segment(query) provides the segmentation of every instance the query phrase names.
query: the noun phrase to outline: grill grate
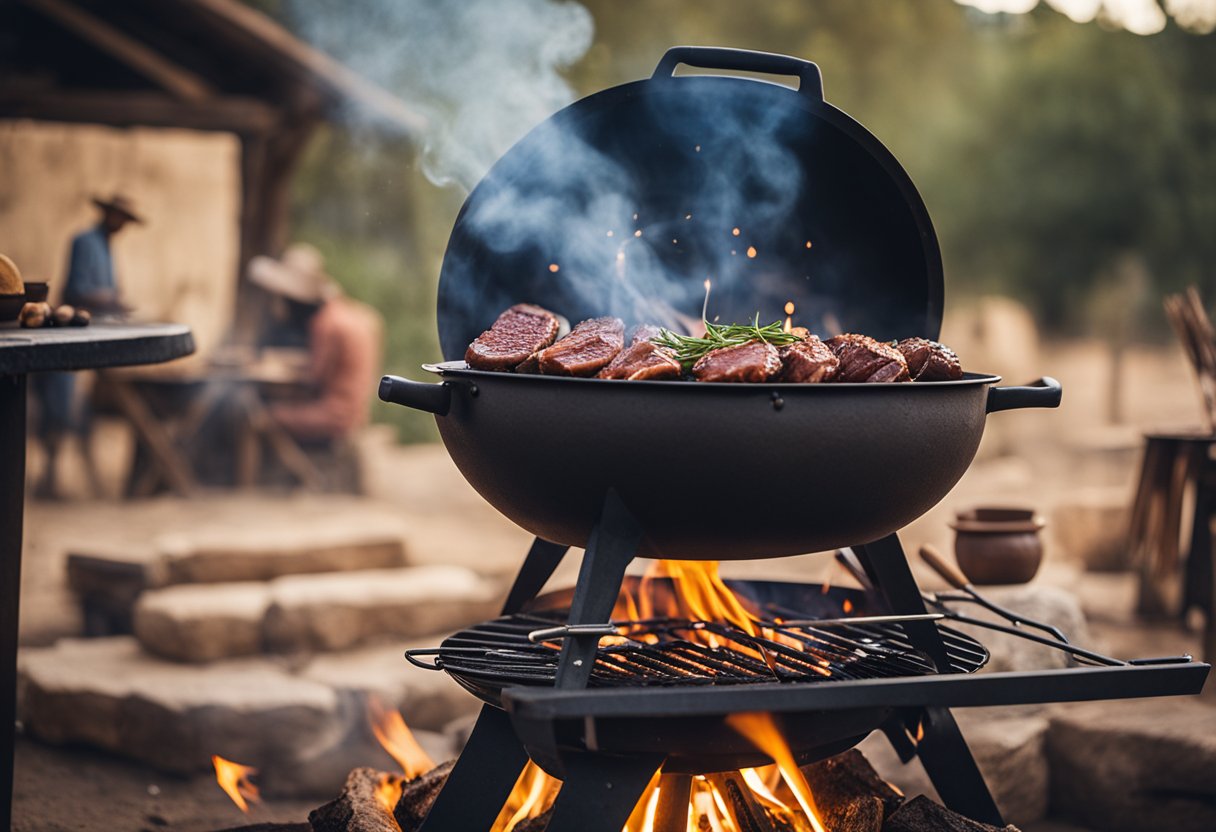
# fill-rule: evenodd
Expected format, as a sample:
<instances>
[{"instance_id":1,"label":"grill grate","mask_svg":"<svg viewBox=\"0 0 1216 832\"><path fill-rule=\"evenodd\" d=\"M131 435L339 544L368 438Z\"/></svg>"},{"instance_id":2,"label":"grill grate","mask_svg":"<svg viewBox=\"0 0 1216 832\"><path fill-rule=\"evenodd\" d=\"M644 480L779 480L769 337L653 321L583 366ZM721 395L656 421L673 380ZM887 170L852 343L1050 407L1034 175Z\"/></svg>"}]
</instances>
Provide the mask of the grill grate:
<instances>
[{"instance_id":1,"label":"grill grate","mask_svg":"<svg viewBox=\"0 0 1216 832\"><path fill-rule=\"evenodd\" d=\"M614 622L618 634L601 641L589 681L591 687L728 685L761 682L807 682L926 675L938 672L928 656L914 648L901 623L835 624L820 626L772 625L756 637L728 624L665 618ZM411 652L411 661L424 654L438 655L433 667L445 670L476 695L495 702L502 687L512 685L553 686L561 644L559 640L531 643L529 633L564 623L564 612L517 614L477 624L446 639L437 650ZM938 625L954 672L967 673L980 669L989 657L980 642L951 628Z\"/></svg>"}]
</instances>

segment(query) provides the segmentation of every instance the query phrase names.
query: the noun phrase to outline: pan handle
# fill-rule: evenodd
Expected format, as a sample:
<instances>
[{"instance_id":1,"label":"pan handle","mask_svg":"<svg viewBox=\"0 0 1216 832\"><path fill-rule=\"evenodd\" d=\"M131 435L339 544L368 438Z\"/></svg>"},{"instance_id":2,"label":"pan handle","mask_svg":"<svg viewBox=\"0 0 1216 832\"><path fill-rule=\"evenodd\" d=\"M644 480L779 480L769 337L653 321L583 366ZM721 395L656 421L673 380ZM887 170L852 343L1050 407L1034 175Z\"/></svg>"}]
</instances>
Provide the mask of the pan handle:
<instances>
[{"instance_id":1,"label":"pan handle","mask_svg":"<svg viewBox=\"0 0 1216 832\"><path fill-rule=\"evenodd\" d=\"M451 388L446 382L436 383L427 383L414 381L386 374L380 381L378 393L382 401L393 403L445 417L450 409L452 394Z\"/></svg>"},{"instance_id":2,"label":"pan handle","mask_svg":"<svg viewBox=\"0 0 1216 832\"><path fill-rule=\"evenodd\" d=\"M820 70L815 63L789 56L771 53L722 47L678 46L667 49L651 78L656 79L670 78L679 64L708 69L724 69L778 75L797 76L800 81L798 92L815 100L823 100L823 88Z\"/></svg>"},{"instance_id":3,"label":"pan handle","mask_svg":"<svg viewBox=\"0 0 1216 832\"><path fill-rule=\"evenodd\" d=\"M1028 408L1054 408L1059 406L1062 396L1062 386L1056 379L1046 376L1028 385L1015 387L994 387L989 389L986 410L990 413L1004 410Z\"/></svg>"}]
</instances>

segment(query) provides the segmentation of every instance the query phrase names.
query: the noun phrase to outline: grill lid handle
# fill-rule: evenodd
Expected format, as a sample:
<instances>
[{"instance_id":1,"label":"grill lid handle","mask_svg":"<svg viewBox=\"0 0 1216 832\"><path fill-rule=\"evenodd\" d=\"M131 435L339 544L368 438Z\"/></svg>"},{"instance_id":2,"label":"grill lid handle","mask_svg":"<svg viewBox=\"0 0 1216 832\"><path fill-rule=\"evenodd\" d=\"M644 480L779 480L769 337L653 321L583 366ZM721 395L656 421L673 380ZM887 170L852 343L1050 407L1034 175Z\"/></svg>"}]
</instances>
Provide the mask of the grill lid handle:
<instances>
[{"instance_id":1,"label":"grill lid handle","mask_svg":"<svg viewBox=\"0 0 1216 832\"><path fill-rule=\"evenodd\" d=\"M659 63L652 77L656 80L670 78L679 64L708 69L722 69L799 77L799 93L819 101L823 101L823 88L820 70L815 63L789 56L771 53L722 47L678 46L668 49Z\"/></svg>"},{"instance_id":2,"label":"grill lid handle","mask_svg":"<svg viewBox=\"0 0 1216 832\"><path fill-rule=\"evenodd\" d=\"M388 375L381 378L378 390L379 398L384 401L432 413L438 416L446 416L450 409L452 394L451 388L446 382L436 383L417 382L396 376Z\"/></svg>"},{"instance_id":3,"label":"grill lid handle","mask_svg":"<svg viewBox=\"0 0 1216 832\"><path fill-rule=\"evenodd\" d=\"M1062 388L1060 382L1053 378L1046 376L1028 385L1015 387L993 387L989 389L986 409L988 413L1011 409L1034 408L1055 408L1059 406L1062 398Z\"/></svg>"}]
</instances>

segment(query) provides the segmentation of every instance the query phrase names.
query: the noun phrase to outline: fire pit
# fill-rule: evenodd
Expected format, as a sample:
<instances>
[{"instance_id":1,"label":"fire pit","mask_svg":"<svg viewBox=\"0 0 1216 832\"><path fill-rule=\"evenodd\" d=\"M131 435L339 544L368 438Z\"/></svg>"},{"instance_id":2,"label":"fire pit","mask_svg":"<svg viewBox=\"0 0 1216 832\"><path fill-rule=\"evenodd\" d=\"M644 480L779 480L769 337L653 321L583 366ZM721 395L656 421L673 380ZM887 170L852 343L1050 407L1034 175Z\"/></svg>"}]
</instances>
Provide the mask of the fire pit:
<instances>
[{"instance_id":1,"label":"fire pit","mask_svg":"<svg viewBox=\"0 0 1216 832\"><path fill-rule=\"evenodd\" d=\"M668 51L652 79L607 91L574 104L534 130L502 159L467 200L449 243L439 290L439 329L445 357L439 385L385 377L381 398L435 413L447 449L468 480L495 507L537 536L499 618L464 630L410 661L449 674L486 704L465 748L421 822L424 832L518 829L581 832L681 829L708 782L721 794L768 789L746 771L774 763L813 829L821 829L800 765L838 755L878 728L905 760L918 757L950 810L1001 827L1001 817L948 707L1197 693L1209 668L1184 657L1127 662L1072 646L1063 634L1000 610L951 572L955 592L925 596L916 585L896 531L940 500L971 463L989 411L1059 405L1061 387L1050 378L1022 388L1000 388L996 377L972 373L957 381L907 384L701 384L561 378L470 370L459 360L470 340L511 303L540 302L576 320L607 314L677 327L711 276L719 314L736 321L794 304L818 333L865 332L883 338L939 336L943 293L941 259L927 211L907 176L876 138L823 100L818 67L793 58L732 50L681 47ZM835 549L863 589L769 582L722 582L712 561ZM1057 647L1072 657L1062 670L974 674L988 658L982 644L950 627L951 620L977 623ZM750 79L671 76L678 64L798 77L798 91ZM570 546L586 547L574 591L536 597ZM623 578L634 557L672 558L658 577ZM1009 626L976 621L958 610L976 603L1008 618Z\"/></svg>"}]
</instances>

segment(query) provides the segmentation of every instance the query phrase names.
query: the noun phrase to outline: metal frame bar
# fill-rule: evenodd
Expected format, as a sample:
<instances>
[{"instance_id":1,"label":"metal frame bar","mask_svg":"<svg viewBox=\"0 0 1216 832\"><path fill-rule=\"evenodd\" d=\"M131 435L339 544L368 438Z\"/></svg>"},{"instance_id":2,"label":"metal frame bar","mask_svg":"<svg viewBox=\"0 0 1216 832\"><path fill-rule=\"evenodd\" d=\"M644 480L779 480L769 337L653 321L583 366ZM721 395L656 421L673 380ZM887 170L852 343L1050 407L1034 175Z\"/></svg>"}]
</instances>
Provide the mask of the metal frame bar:
<instances>
[{"instance_id":1,"label":"metal frame bar","mask_svg":"<svg viewBox=\"0 0 1216 832\"><path fill-rule=\"evenodd\" d=\"M1197 694L1201 691L1211 665L1192 661L1157 665L1138 664L1113 667L1068 668L1023 672L1004 672L835 681L802 685L795 683L762 683L716 688L596 688L580 691L517 687L503 690L503 703L511 715L529 719L601 718L635 716L642 712L651 717L723 715L741 711L767 711L772 712L840 710L875 706L906 707L969 707L1124 699Z\"/></svg>"}]
</instances>

